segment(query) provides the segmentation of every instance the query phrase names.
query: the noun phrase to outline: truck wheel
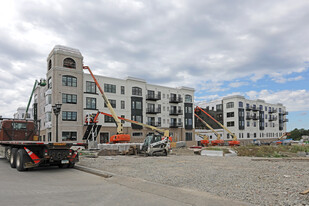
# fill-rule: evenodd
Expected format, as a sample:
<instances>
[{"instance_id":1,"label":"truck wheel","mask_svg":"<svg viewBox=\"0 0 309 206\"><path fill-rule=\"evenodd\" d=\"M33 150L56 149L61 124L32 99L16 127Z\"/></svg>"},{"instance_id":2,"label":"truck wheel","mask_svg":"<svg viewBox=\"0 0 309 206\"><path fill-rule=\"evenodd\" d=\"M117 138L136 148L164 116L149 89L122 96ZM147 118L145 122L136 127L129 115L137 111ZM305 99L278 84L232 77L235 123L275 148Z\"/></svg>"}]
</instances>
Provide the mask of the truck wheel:
<instances>
[{"instance_id":1,"label":"truck wheel","mask_svg":"<svg viewBox=\"0 0 309 206\"><path fill-rule=\"evenodd\" d=\"M24 166L24 165L27 161L27 155L28 155L24 149L19 149L16 156L16 167L18 171L24 171L27 169Z\"/></svg>"},{"instance_id":2,"label":"truck wheel","mask_svg":"<svg viewBox=\"0 0 309 206\"><path fill-rule=\"evenodd\" d=\"M16 168L16 157L18 149L19 148L12 148L10 154L11 152L10 157L10 164L11 168Z\"/></svg>"},{"instance_id":3,"label":"truck wheel","mask_svg":"<svg viewBox=\"0 0 309 206\"><path fill-rule=\"evenodd\" d=\"M5 150L5 156L8 162L9 160L10 162L11 148L12 147L6 147Z\"/></svg>"}]
</instances>

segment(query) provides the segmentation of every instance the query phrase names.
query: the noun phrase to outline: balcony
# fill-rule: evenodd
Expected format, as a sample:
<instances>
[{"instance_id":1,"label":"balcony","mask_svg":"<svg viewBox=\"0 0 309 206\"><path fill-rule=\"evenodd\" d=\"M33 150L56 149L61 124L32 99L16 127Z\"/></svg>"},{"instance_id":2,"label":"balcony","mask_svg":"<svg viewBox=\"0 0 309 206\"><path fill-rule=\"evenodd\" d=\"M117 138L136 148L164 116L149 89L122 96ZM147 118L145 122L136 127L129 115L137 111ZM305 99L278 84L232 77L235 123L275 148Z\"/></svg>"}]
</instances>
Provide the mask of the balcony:
<instances>
[{"instance_id":1,"label":"balcony","mask_svg":"<svg viewBox=\"0 0 309 206\"><path fill-rule=\"evenodd\" d=\"M248 106L246 106L246 111L248 111L252 110L252 106L250 105Z\"/></svg>"},{"instance_id":2,"label":"balcony","mask_svg":"<svg viewBox=\"0 0 309 206\"><path fill-rule=\"evenodd\" d=\"M257 115L253 115L252 118L254 120L258 120L259 118L259 116Z\"/></svg>"},{"instance_id":3,"label":"balcony","mask_svg":"<svg viewBox=\"0 0 309 206\"><path fill-rule=\"evenodd\" d=\"M169 114L172 115L182 115L183 114L183 110L170 110Z\"/></svg>"},{"instance_id":4,"label":"balcony","mask_svg":"<svg viewBox=\"0 0 309 206\"><path fill-rule=\"evenodd\" d=\"M276 113L277 111L277 109L272 109L267 111L269 112L267 113Z\"/></svg>"},{"instance_id":5,"label":"balcony","mask_svg":"<svg viewBox=\"0 0 309 206\"><path fill-rule=\"evenodd\" d=\"M288 119L284 119L283 122L289 122L289 120Z\"/></svg>"},{"instance_id":6,"label":"balcony","mask_svg":"<svg viewBox=\"0 0 309 206\"><path fill-rule=\"evenodd\" d=\"M146 108L146 114L156 114L161 113L161 108Z\"/></svg>"},{"instance_id":7,"label":"balcony","mask_svg":"<svg viewBox=\"0 0 309 206\"><path fill-rule=\"evenodd\" d=\"M181 97L170 97L169 102L170 103L182 103L183 102L183 98Z\"/></svg>"},{"instance_id":8,"label":"balcony","mask_svg":"<svg viewBox=\"0 0 309 206\"><path fill-rule=\"evenodd\" d=\"M161 100L161 95L157 94L158 95L153 95L147 94L146 96L146 100L154 101Z\"/></svg>"},{"instance_id":9,"label":"balcony","mask_svg":"<svg viewBox=\"0 0 309 206\"><path fill-rule=\"evenodd\" d=\"M175 128L182 127L183 123L181 122L171 122L170 124L170 128Z\"/></svg>"},{"instance_id":10,"label":"balcony","mask_svg":"<svg viewBox=\"0 0 309 206\"><path fill-rule=\"evenodd\" d=\"M288 115L288 111L284 111L283 114L284 115Z\"/></svg>"},{"instance_id":11,"label":"balcony","mask_svg":"<svg viewBox=\"0 0 309 206\"><path fill-rule=\"evenodd\" d=\"M251 115L246 115L246 120L249 120L253 118L253 116Z\"/></svg>"},{"instance_id":12,"label":"balcony","mask_svg":"<svg viewBox=\"0 0 309 206\"><path fill-rule=\"evenodd\" d=\"M258 111L261 110L257 107L252 107L252 110L254 111Z\"/></svg>"},{"instance_id":13,"label":"balcony","mask_svg":"<svg viewBox=\"0 0 309 206\"><path fill-rule=\"evenodd\" d=\"M277 119L277 117L271 116L269 117L269 121L276 121Z\"/></svg>"},{"instance_id":14,"label":"balcony","mask_svg":"<svg viewBox=\"0 0 309 206\"><path fill-rule=\"evenodd\" d=\"M154 126L156 126L155 121L149 121L151 122L147 122L146 124L152 126L156 127Z\"/></svg>"}]
</instances>

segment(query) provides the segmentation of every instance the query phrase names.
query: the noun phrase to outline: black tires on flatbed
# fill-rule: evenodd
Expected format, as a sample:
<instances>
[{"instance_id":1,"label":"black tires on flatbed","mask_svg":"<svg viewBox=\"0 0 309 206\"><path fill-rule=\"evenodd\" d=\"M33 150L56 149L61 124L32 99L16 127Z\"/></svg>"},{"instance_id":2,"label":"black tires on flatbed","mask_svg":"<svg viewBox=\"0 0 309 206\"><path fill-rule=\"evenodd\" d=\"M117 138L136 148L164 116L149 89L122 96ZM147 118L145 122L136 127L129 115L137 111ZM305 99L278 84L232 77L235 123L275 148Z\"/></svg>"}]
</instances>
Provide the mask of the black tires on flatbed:
<instances>
[{"instance_id":1,"label":"black tires on flatbed","mask_svg":"<svg viewBox=\"0 0 309 206\"><path fill-rule=\"evenodd\" d=\"M18 148L13 148L12 147L10 156L9 160L11 168L16 168L16 158L18 150Z\"/></svg>"},{"instance_id":2,"label":"black tires on flatbed","mask_svg":"<svg viewBox=\"0 0 309 206\"><path fill-rule=\"evenodd\" d=\"M26 169L24 165L27 162L29 162L29 157L25 150L23 149L19 149L16 156L16 169L19 171L25 171Z\"/></svg>"}]
</instances>

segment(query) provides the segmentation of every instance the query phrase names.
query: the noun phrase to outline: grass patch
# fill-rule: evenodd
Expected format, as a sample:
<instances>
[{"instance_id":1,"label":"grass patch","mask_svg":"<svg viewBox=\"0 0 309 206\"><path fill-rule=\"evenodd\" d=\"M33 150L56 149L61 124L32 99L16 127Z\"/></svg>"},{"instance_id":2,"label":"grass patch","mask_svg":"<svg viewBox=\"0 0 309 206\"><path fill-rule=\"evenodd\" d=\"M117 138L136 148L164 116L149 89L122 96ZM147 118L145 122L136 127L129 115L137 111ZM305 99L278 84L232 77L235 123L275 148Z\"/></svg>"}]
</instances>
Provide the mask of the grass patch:
<instances>
[{"instance_id":1,"label":"grass patch","mask_svg":"<svg viewBox=\"0 0 309 206\"><path fill-rule=\"evenodd\" d=\"M277 146L244 146L236 147L234 148L238 155L239 156L259 157L278 157L276 158L285 157L290 157L295 156L297 152L309 152L309 145L302 146L300 145L287 146L283 145L279 145Z\"/></svg>"}]
</instances>

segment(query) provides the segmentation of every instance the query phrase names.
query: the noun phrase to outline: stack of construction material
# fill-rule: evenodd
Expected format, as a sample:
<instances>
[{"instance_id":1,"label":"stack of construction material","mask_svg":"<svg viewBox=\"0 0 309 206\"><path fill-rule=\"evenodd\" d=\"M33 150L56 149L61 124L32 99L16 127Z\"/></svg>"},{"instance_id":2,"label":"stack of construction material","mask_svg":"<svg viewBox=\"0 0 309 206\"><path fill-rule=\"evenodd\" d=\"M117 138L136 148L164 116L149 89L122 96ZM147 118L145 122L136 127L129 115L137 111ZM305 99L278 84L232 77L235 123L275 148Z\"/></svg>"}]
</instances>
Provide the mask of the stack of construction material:
<instances>
[{"instance_id":1,"label":"stack of construction material","mask_svg":"<svg viewBox=\"0 0 309 206\"><path fill-rule=\"evenodd\" d=\"M142 143L119 143L117 144L98 144L98 149L102 151L103 152L99 152L103 155L116 155L116 153L121 154L127 155L132 154L137 154L137 150L140 150L142 145Z\"/></svg>"}]
</instances>

